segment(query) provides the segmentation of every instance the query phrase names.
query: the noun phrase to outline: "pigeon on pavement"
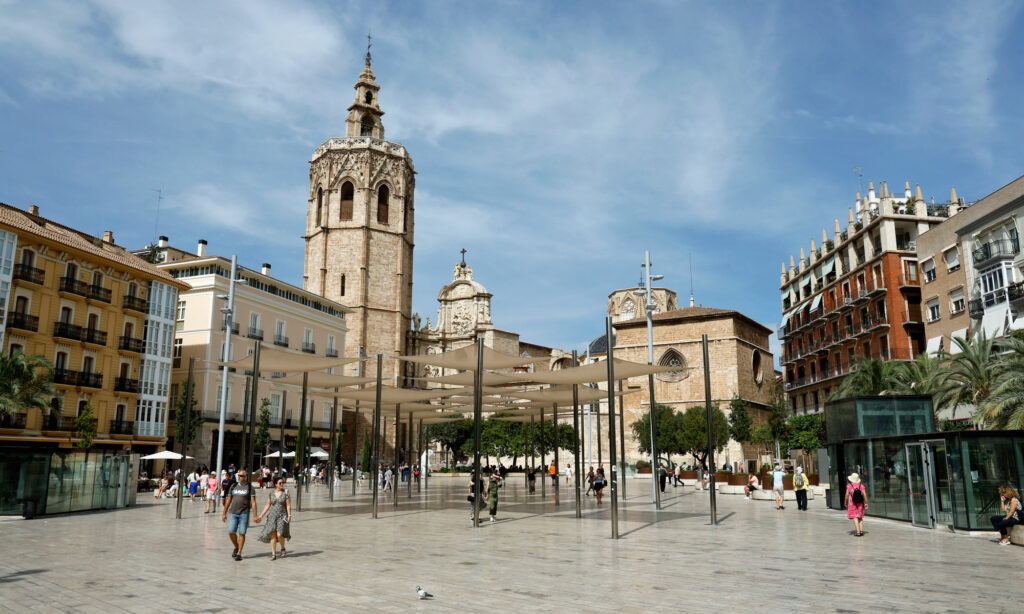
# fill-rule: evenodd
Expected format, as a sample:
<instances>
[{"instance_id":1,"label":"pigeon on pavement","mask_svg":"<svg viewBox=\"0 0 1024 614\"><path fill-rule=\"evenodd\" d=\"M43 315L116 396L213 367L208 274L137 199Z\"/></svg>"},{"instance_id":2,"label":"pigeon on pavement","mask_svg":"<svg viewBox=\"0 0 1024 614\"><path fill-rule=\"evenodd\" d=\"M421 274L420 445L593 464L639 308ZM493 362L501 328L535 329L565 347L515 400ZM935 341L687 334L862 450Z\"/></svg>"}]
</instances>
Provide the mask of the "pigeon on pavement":
<instances>
[{"instance_id":1,"label":"pigeon on pavement","mask_svg":"<svg viewBox=\"0 0 1024 614\"><path fill-rule=\"evenodd\" d=\"M434 596L424 590L419 586L416 587L418 596L420 600L430 599Z\"/></svg>"}]
</instances>

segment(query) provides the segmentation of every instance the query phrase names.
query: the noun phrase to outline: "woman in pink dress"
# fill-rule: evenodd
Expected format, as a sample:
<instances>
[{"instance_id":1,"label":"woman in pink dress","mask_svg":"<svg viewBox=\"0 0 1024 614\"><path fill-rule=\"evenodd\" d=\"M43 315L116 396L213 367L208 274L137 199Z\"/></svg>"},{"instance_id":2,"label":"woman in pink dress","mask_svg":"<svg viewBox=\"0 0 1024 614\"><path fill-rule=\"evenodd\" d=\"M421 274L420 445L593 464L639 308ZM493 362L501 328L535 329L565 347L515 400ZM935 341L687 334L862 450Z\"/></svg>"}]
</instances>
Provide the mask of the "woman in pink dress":
<instances>
[{"instance_id":1,"label":"woman in pink dress","mask_svg":"<svg viewBox=\"0 0 1024 614\"><path fill-rule=\"evenodd\" d=\"M868 507L866 491L857 473L852 473L848 478L848 482L846 492L846 503L848 514L848 519L854 520L855 531L855 535L859 537L863 535L863 520L867 506Z\"/></svg>"}]
</instances>

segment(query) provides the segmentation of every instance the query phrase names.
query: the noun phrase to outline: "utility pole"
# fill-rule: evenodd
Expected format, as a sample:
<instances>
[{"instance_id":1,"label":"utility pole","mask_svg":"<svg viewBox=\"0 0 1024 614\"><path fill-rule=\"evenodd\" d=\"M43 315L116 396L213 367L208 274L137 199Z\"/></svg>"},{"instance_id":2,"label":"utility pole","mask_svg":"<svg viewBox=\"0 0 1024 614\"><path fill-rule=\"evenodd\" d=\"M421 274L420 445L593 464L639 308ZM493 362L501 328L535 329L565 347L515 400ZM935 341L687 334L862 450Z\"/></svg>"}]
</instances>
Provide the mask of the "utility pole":
<instances>
[{"instance_id":1,"label":"utility pole","mask_svg":"<svg viewBox=\"0 0 1024 614\"><path fill-rule=\"evenodd\" d=\"M656 405L654 391L654 375L652 372L649 376L649 411L652 484L656 509L661 510L661 502L659 484L659 476L660 468L658 464L656 441L656 414L655 409ZM645 260L642 266L644 270L644 289L635 293L645 295L646 301L645 307L648 336L648 364L652 366L654 362L653 345L653 315L656 305L653 300L651 282L662 279L663 275L651 275L650 251L645 251Z\"/></svg>"}]
</instances>

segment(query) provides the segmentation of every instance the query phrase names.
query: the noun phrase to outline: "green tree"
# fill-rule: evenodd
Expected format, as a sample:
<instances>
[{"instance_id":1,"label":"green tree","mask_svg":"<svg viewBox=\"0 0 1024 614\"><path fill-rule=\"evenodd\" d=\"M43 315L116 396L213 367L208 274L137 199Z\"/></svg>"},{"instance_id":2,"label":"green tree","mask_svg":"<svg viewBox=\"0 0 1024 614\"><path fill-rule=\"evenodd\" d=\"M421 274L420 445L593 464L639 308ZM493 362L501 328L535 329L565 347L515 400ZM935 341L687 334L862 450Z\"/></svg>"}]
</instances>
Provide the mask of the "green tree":
<instances>
[{"instance_id":1,"label":"green tree","mask_svg":"<svg viewBox=\"0 0 1024 614\"><path fill-rule=\"evenodd\" d=\"M333 462L340 467L342 460L342 448L344 431L343 420L339 418L336 434L336 439L333 443L332 454Z\"/></svg>"},{"instance_id":2,"label":"green tree","mask_svg":"<svg viewBox=\"0 0 1024 614\"><path fill-rule=\"evenodd\" d=\"M91 403L87 402L79 414L75 419L74 424L74 431L78 440L73 444L75 448L88 451L91 447L94 439L97 433L97 421L95 418Z\"/></svg>"},{"instance_id":3,"label":"green tree","mask_svg":"<svg viewBox=\"0 0 1024 614\"><path fill-rule=\"evenodd\" d=\"M787 455L791 449L802 449L808 451L816 450L824 445L825 437L823 416L818 414L791 416L788 421L788 436L782 443L782 455Z\"/></svg>"},{"instance_id":4,"label":"green tree","mask_svg":"<svg viewBox=\"0 0 1024 614\"><path fill-rule=\"evenodd\" d=\"M690 454L707 470L708 451L706 408L694 406L687 409L678 419L678 444L681 453ZM725 414L716 406L712 406L711 411L712 443L716 452L721 451L729 441L730 435L730 426Z\"/></svg>"},{"instance_id":5,"label":"green tree","mask_svg":"<svg viewBox=\"0 0 1024 614\"><path fill-rule=\"evenodd\" d=\"M202 417L196 409L197 403L194 381L186 381L180 396L175 401L175 435L178 442L183 442L186 451L196 436L203 422ZM187 408L186 404L189 388L191 388L191 407Z\"/></svg>"},{"instance_id":6,"label":"green tree","mask_svg":"<svg viewBox=\"0 0 1024 614\"><path fill-rule=\"evenodd\" d=\"M969 340L953 336L953 342L959 351L949 361L944 378L950 387L949 404L953 409L954 414L959 405L975 405L974 421L980 426L990 428L1001 421L998 418L1002 410L1002 404L989 402L988 398L996 387L999 379L1006 381L1007 369L1016 359L999 359L997 353L1001 348L994 340L986 337L983 330ZM1012 353L1014 352L1012 342L1007 341Z\"/></svg>"},{"instance_id":7,"label":"green tree","mask_svg":"<svg viewBox=\"0 0 1024 614\"><path fill-rule=\"evenodd\" d=\"M485 420L481 426L481 447L483 453L501 457L512 457L512 465L516 464L519 456L523 455L526 447L526 441L524 423L497 419L492 417Z\"/></svg>"},{"instance_id":8,"label":"green tree","mask_svg":"<svg viewBox=\"0 0 1024 614\"><path fill-rule=\"evenodd\" d=\"M31 409L39 409L45 412L49 407L49 399L56 394L52 381L52 371L50 363L38 355L26 355L18 350L6 355L0 355L0 418L15 413Z\"/></svg>"},{"instance_id":9,"label":"green tree","mask_svg":"<svg viewBox=\"0 0 1024 614\"><path fill-rule=\"evenodd\" d=\"M269 446L272 440L270 430L271 425L270 400L263 397L259 410L257 426L254 436L254 449L264 451L264 454L269 453Z\"/></svg>"},{"instance_id":10,"label":"green tree","mask_svg":"<svg viewBox=\"0 0 1024 614\"><path fill-rule=\"evenodd\" d=\"M427 441L439 443L442 447L450 452L455 463L466 458L463 448L464 444L473 437L473 420L462 418L464 419L429 425L425 428Z\"/></svg>"},{"instance_id":11,"label":"green tree","mask_svg":"<svg viewBox=\"0 0 1024 614\"><path fill-rule=\"evenodd\" d=\"M363 445L361 459L361 467L362 471L366 472L371 470L372 460L372 444L370 440L368 427L364 427L363 441Z\"/></svg>"},{"instance_id":12,"label":"green tree","mask_svg":"<svg viewBox=\"0 0 1024 614\"><path fill-rule=\"evenodd\" d=\"M660 455L682 454L686 452L680 443L679 432L679 414L669 406L656 403L654 412L656 423L656 445ZM632 424L632 431L633 439L638 442L639 451L644 454L650 454L650 412L646 412Z\"/></svg>"},{"instance_id":13,"label":"green tree","mask_svg":"<svg viewBox=\"0 0 1024 614\"><path fill-rule=\"evenodd\" d=\"M750 443L756 445L760 450L764 451L770 455L773 453L771 446L775 441L771 431L767 425L762 424L752 427Z\"/></svg>"},{"instance_id":14,"label":"green tree","mask_svg":"<svg viewBox=\"0 0 1024 614\"><path fill-rule=\"evenodd\" d=\"M991 392L980 399L975 416L975 423L983 428L1012 429L1024 429L1024 342L1018 334L993 344L993 349L999 353L994 358L994 366L995 376ZM980 374L986 374L985 370L979 367L973 371ZM963 377L954 376L949 379L958 379L964 381Z\"/></svg>"},{"instance_id":15,"label":"green tree","mask_svg":"<svg viewBox=\"0 0 1024 614\"><path fill-rule=\"evenodd\" d=\"M751 430L753 426L753 422L747 410L748 404L737 396L730 403L730 413L729 417L730 429L730 435L732 439L740 443L746 443L751 441Z\"/></svg>"},{"instance_id":16,"label":"green tree","mask_svg":"<svg viewBox=\"0 0 1024 614\"><path fill-rule=\"evenodd\" d=\"M852 372L844 378L841 384L829 398L835 399L858 396L875 396L891 394L901 386L896 376L898 364L894 361L888 361L859 357L851 367Z\"/></svg>"}]
</instances>

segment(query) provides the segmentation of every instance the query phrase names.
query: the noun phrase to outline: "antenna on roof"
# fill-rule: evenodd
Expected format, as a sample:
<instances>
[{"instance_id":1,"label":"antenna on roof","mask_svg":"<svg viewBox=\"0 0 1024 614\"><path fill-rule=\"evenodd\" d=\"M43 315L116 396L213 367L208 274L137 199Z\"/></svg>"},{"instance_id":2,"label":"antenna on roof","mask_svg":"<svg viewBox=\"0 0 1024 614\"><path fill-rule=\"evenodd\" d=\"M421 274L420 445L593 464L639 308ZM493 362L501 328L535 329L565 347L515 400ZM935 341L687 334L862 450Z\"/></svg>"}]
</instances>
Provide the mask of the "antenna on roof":
<instances>
[{"instance_id":1,"label":"antenna on roof","mask_svg":"<svg viewBox=\"0 0 1024 614\"><path fill-rule=\"evenodd\" d=\"M151 191L155 192L157 201L154 228L154 244L156 243L156 239L159 235L158 231L159 219L160 208L162 200L162 189L151 189Z\"/></svg>"},{"instance_id":2,"label":"antenna on roof","mask_svg":"<svg viewBox=\"0 0 1024 614\"><path fill-rule=\"evenodd\" d=\"M854 166L853 169L858 177L858 189L859 193L863 193L862 178L862 170L860 166Z\"/></svg>"}]
</instances>

